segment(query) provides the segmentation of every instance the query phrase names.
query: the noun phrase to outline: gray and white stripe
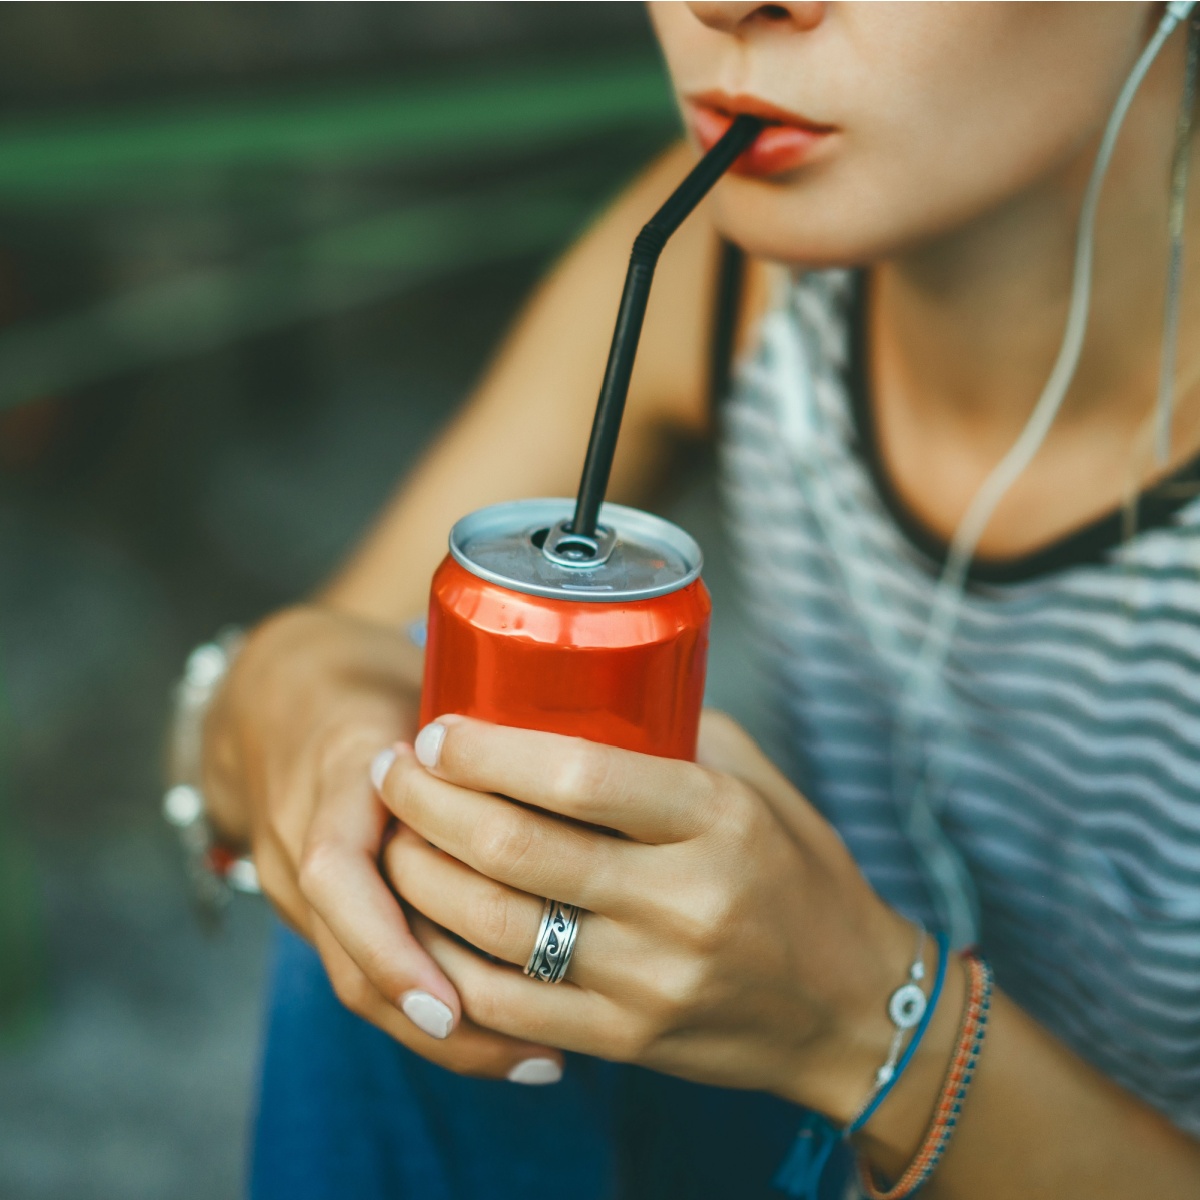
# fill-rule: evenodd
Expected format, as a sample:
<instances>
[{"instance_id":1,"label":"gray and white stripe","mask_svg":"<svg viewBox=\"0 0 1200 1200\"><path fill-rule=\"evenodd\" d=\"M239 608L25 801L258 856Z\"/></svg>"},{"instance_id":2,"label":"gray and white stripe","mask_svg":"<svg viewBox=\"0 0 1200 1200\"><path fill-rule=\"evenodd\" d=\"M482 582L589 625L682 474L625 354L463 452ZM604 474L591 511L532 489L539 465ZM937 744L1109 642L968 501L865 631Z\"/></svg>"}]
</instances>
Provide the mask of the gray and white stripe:
<instances>
[{"instance_id":1,"label":"gray and white stripe","mask_svg":"<svg viewBox=\"0 0 1200 1200\"><path fill-rule=\"evenodd\" d=\"M1103 562L1071 566L1018 583L973 586L967 594L940 695L927 699L919 752L934 764L941 829L967 865L978 893L982 944L1005 991L1084 1057L1194 1134L1200 1135L1200 501L1190 501L1165 526L1144 531L1112 550ZM797 780L838 829L880 895L910 915L933 924L935 910L920 859L904 835L904 775L894 770L902 684L929 615L934 569L896 526L858 453L847 385L849 277L842 271L800 276L782 304L764 320L758 353L740 367L724 420L722 480L750 612L776 687Z\"/></svg>"}]
</instances>

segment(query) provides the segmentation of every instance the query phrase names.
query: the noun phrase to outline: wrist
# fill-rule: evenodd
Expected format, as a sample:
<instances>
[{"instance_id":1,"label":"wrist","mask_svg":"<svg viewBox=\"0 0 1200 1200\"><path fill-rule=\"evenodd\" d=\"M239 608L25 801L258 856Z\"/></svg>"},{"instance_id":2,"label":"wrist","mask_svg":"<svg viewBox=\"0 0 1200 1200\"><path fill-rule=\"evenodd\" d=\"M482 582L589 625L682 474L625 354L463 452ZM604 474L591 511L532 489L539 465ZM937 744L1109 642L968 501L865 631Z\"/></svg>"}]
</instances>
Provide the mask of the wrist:
<instances>
[{"instance_id":1,"label":"wrist","mask_svg":"<svg viewBox=\"0 0 1200 1200\"><path fill-rule=\"evenodd\" d=\"M183 674L174 691L173 711L168 730L166 790L163 801L163 816L177 830L198 910L209 920L215 919L234 891L259 892L257 873L251 860L214 825L211 799L205 792L202 779L205 725L214 701L242 647L244 636L240 630L228 628L211 641L196 647L189 656Z\"/></svg>"},{"instance_id":2,"label":"wrist","mask_svg":"<svg viewBox=\"0 0 1200 1200\"><path fill-rule=\"evenodd\" d=\"M838 998L829 1033L817 1046L807 1046L802 1069L790 1073L791 1086L779 1092L784 1098L800 1106L818 1111L839 1127L846 1127L862 1110L876 1084L878 1069L888 1060L896 1030L887 1010L890 998L909 978L919 937L919 926L880 904L878 918L872 925L861 967L854 972L855 988ZM924 990L927 995L936 972L938 953L933 936L924 938L921 960L924 966Z\"/></svg>"},{"instance_id":3,"label":"wrist","mask_svg":"<svg viewBox=\"0 0 1200 1200\"><path fill-rule=\"evenodd\" d=\"M204 793L207 817L222 841L234 847L248 845L255 822L252 810L270 781L288 770L288 761L335 732L340 739L362 741L367 758L399 738L414 735L419 700L422 653L403 631L309 604L297 604L270 615L248 632L218 686L214 686L200 723L199 759L194 768Z\"/></svg>"},{"instance_id":4,"label":"wrist","mask_svg":"<svg viewBox=\"0 0 1200 1200\"><path fill-rule=\"evenodd\" d=\"M968 985L967 965L961 956L953 954L949 962L942 995L919 1050L891 1093L854 1140L866 1156L886 1174L898 1175L912 1159L923 1139L942 1088L948 1064L955 1051Z\"/></svg>"},{"instance_id":5,"label":"wrist","mask_svg":"<svg viewBox=\"0 0 1200 1200\"><path fill-rule=\"evenodd\" d=\"M425 616L394 621L350 610L319 596L273 613L249 633L243 661L260 659L269 664L286 655L308 655L314 665L324 663L331 652L339 665L344 665L347 638L359 646L358 658L365 651L370 656L373 669L367 677L392 692L398 689L413 697L419 694L423 682Z\"/></svg>"}]
</instances>

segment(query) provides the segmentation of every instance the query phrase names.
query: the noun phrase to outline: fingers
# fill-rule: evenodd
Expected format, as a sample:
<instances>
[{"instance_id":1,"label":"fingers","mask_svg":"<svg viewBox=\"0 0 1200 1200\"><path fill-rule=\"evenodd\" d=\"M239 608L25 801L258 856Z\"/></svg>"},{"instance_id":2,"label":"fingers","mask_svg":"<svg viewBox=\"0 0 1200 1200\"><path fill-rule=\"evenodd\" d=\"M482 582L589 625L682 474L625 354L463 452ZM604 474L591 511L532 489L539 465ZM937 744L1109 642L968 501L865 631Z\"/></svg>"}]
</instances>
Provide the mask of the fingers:
<instances>
[{"instance_id":1,"label":"fingers","mask_svg":"<svg viewBox=\"0 0 1200 1200\"><path fill-rule=\"evenodd\" d=\"M429 1035L445 1038L461 1017L461 1007L455 989L410 932L403 911L381 875L377 860L389 814L375 793L370 776L370 755L360 743L333 748L325 755L316 781L318 791L299 866L299 889L317 917L378 995Z\"/></svg>"},{"instance_id":2,"label":"fingers","mask_svg":"<svg viewBox=\"0 0 1200 1200\"><path fill-rule=\"evenodd\" d=\"M413 913L413 932L457 986L466 1016L472 1023L522 1040L541 1041L568 1050L615 1060L630 1061L637 1055L628 1025L619 1007L604 997L566 981L553 985L526 977L514 967L494 964L460 944L421 915Z\"/></svg>"},{"instance_id":3,"label":"fingers","mask_svg":"<svg viewBox=\"0 0 1200 1200\"><path fill-rule=\"evenodd\" d=\"M499 796L458 786L430 774L417 761L410 747L398 747L396 761L387 775L381 794L396 818L438 848L487 877L534 896L547 897L613 915L629 908L644 891L643 853L650 848L559 819Z\"/></svg>"},{"instance_id":4,"label":"fingers","mask_svg":"<svg viewBox=\"0 0 1200 1200\"><path fill-rule=\"evenodd\" d=\"M260 886L280 917L292 930L311 943L314 939L312 930L311 909L298 887L294 870L280 842L275 838L264 833L253 841L253 858Z\"/></svg>"},{"instance_id":5,"label":"fingers","mask_svg":"<svg viewBox=\"0 0 1200 1200\"><path fill-rule=\"evenodd\" d=\"M387 874L405 902L439 925L460 936L484 952L523 968L528 959L542 918L543 900L487 878L431 845L409 829L401 828L384 853Z\"/></svg>"},{"instance_id":6,"label":"fingers","mask_svg":"<svg viewBox=\"0 0 1200 1200\"><path fill-rule=\"evenodd\" d=\"M417 738L418 759L441 778L468 788L496 792L583 822L617 830L642 843L665 843L689 839L705 829L716 800L715 782L709 772L695 764L635 753L577 738L495 725L456 716L445 716L425 728Z\"/></svg>"},{"instance_id":7,"label":"fingers","mask_svg":"<svg viewBox=\"0 0 1200 1200\"><path fill-rule=\"evenodd\" d=\"M314 941L336 994L348 1009L429 1060L458 1073L525 1083L551 1083L562 1076L562 1056L559 1051L482 1029L468 1021L462 1021L446 1039L439 1039L423 1032L380 995L319 917L313 921Z\"/></svg>"},{"instance_id":8,"label":"fingers","mask_svg":"<svg viewBox=\"0 0 1200 1200\"><path fill-rule=\"evenodd\" d=\"M464 1023L457 990L410 931L404 911L381 874L378 856L390 815L379 799L372 780L380 774L357 739L347 746L331 748L318 775L318 793L301 860L299 885L312 910L310 921L315 943L337 994L347 1007L427 1058L460 1073L527 1082L552 1082L561 1075L561 1054L542 1045L511 1038Z\"/></svg>"},{"instance_id":9,"label":"fingers","mask_svg":"<svg viewBox=\"0 0 1200 1200\"><path fill-rule=\"evenodd\" d=\"M370 785L368 772L374 754L412 724L417 666L400 636L379 626L313 607L271 620L251 636L205 721L205 784L210 793L230 800L231 818L217 814L224 832L249 837L263 888L288 924L316 945L333 985L347 1006L417 1052L459 1072L549 1082L562 1070L559 1052L482 1030L463 1020L456 990L409 930L403 907L382 876L378 860L393 820Z\"/></svg>"},{"instance_id":10,"label":"fingers","mask_svg":"<svg viewBox=\"0 0 1200 1200\"><path fill-rule=\"evenodd\" d=\"M430 845L411 830L401 828L385 853L387 873L406 903L438 925L454 933L482 951L522 968L527 964L543 918L543 900L491 880ZM604 983L588 965L592 963L621 963L629 956L617 926L606 918L590 912L580 916L580 932L566 978L588 989Z\"/></svg>"}]
</instances>

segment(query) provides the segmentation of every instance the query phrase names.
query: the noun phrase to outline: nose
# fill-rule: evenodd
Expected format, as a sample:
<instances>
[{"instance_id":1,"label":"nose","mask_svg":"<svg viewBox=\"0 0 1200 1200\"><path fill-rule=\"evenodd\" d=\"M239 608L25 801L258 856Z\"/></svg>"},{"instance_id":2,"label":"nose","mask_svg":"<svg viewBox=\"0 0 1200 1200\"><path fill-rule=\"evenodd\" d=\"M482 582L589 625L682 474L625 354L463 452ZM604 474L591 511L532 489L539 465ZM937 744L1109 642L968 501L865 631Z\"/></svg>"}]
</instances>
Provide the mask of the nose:
<instances>
[{"instance_id":1,"label":"nose","mask_svg":"<svg viewBox=\"0 0 1200 1200\"><path fill-rule=\"evenodd\" d=\"M727 3L689 2L687 6L702 23L715 30L737 36L754 28L770 26L803 32L811 30L821 23L828 4L815 0L806 2L788 3Z\"/></svg>"}]
</instances>

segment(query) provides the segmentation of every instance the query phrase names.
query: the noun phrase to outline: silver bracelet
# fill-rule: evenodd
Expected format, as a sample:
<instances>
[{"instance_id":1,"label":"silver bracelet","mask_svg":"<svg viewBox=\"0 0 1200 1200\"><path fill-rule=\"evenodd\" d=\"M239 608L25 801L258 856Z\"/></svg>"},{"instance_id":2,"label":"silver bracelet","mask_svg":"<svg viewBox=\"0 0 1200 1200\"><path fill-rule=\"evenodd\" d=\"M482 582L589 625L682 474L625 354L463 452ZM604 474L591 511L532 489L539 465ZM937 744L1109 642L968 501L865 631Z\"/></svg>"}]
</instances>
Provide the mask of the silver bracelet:
<instances>
[{"instance_id":1,"label":"silver bracelet","mask_svg":"<svg viewBox=\"0 0 1200 1200\"><path fill-rule=\"evenodd\" d=\"M878 1095L893 1079L900 1056L905 1035L919 1024L926 1011L928 1000L920 985L926 974L924 957L927 935L924 925L918 925L917 944L906 982L896 989L888 999L888 1012L894 1031L887 1057L876 1073L870 1091L846 1128L855 1128Z\"/></svg>"},{"instance_id":2,"label":"silver bracelet","mask_svg":"<svg viewBox=\"0 0 1200 1200\"><path fill-rule=\"evenodd\" d=\"M185 866L198 913L206 925L217 926L234 893L260 894L261 890L253 860L224 846L210 822L202 786L203 724L216 695L245 640L242 631L228 627L213 640L196 647L188 657L182 678L174 689L172 715L167 738L167 786L163 799L163 818L177 831L184 852Z\"/></svg>"}]
</instances>

